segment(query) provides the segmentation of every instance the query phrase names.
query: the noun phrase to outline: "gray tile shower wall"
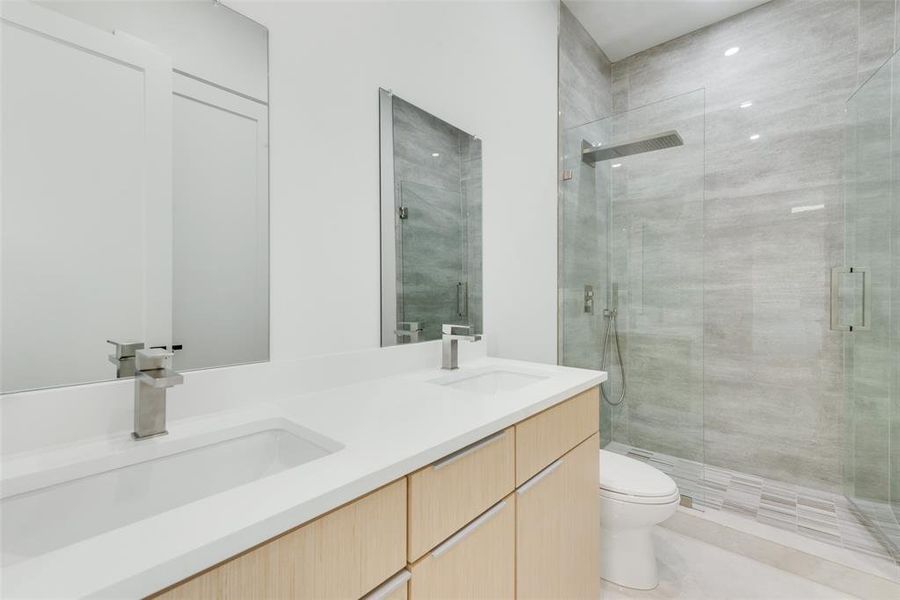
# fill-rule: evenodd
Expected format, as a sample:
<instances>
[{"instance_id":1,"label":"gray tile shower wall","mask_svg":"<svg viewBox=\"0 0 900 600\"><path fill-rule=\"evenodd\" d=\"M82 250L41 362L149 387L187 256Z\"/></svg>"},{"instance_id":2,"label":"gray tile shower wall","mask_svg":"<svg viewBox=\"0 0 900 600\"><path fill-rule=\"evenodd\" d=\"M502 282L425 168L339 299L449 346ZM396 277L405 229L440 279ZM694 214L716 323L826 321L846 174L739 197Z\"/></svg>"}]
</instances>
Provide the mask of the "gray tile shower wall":
<instances>
[{"instance_id":1,"label":"gray tile shower wall","mask_svg":"<svg viewBox=\"0 0 900 600\"><path fill-rule=\"evenodd\" d=\"M900 511L900 460L894 460L886 474L884 427L893 419L891 448L900 447L900 399L852 405L853 420L845 421L843 335L830 330L830 268L844 262L844 188L847 100L900 46L900 0L774 0L765 5L612 64L564 5L560 17L560 158L575 166L560 189L560 363L596 368L600 360L608 279L620 282L620 321L630 385L625 407L611 411L605 404L601 436L712 464L837 492L848 477L866 497L882 496L889 479L896 510ZM698 90L703 94L704 172L699 214L689 219L693 202L675 153L655 156L656 172L641 171L640 157L632 157L612 176L609 168L587 169L576 160L581 136L627 137L630 126L654 120L642 112ZM596 314L582 314L583 284L595 281ZM900 390L900 348L892 348L894 390ZM687 128L691 111L669 114L671 123ZM900 298L900 273L893 273L893 304ZM589 121L598 121L568 137L566 132ZM698 250L690 241L699 238L701 269L696 270ZM666 230L666 218L675 218L679 228ZM741 51L726 58L723 51L734 46ZM698 290L700 310L690 310ZM894 153L895 181L900 167Z\"/></svg>"},{"instance_id":2,"label":"gray tile shower wall","mask_svg":"<svg viewBox=\"0 0 900 600\"><path fill-rule=\"evenodd\" d=\"M703 217L703 431L706 463L834 491L841 487L843 379L841 334L829 330L829 299L830 267L842 263L842 176L845 102L857 83L857 5L849 0L778 0L628 58L612 66L617 112L634 108L700 88L706 92L706 160ZM642 377L639 361L632 360L631 379ZM655 380L679 379L679 371L655 375ZM741 47L738 54L726 58L725 49Z\"/></svg>"},{"instance_id":3,"label":"gray tile shower wall","mask_svg":"<svg viewBox=\"0 0 900 600\"><path fill-rule=\"evenodd\" d=\"M612 111L611 84L611 62L582 25L565 5L560 4L559 62L559 90L560 124L564 129L584 124L609 115Z\"/></svg>"},{"instance_id":4,"label":"gray tile shower wall","mask_svg":"<svg viewBox=\"0 0 900 600\"><path fill-rule=\"evenodd\" d=\"M604 177L604 170L588 168L580 163L571 181L560 183L559 292L559 360L561 364L587 368L599 368L600 339L604 324L602 311L607 301L607 238L609 202L608 185L596 179ZM566 130L609 115L612 111L611 80L611 63L585 29L564 4L560 4L559 63L559 88L560 172L564 168L565 154L581 153L581 140L566 137ZM595 298L595 309L593 315L583 311L585 285L592 286ZM611 435L611 420L605 417L601 419L601 438L607 442Z\"/></svg>"}]
</instances>

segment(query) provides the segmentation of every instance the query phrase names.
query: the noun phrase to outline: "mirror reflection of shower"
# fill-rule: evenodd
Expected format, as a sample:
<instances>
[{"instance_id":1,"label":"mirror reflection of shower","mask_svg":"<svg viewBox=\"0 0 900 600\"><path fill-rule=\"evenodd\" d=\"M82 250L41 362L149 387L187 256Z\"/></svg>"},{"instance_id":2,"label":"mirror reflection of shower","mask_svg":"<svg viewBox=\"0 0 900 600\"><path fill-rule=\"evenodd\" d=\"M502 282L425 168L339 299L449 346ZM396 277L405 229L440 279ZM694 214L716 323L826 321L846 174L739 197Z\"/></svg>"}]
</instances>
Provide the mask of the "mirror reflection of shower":
<instances>
[{"instance_id":1,"label":"mirror reflection of shower","mask_svg":"<svg viewBox=\"0 0 900 600\"><path fill-rule=\"evenodd\" d=\"M582 140L582 161L593 169L598 162L624 158L631 155L667 149L684 145L683 139L678 132L673 130L640 139L605 147ZM608 358L614 345L619 368L621 387L614 400L610 394L610 390L601 383L600 387L602 397L612 406L618 406L624 402L626 394L626 376L617 323L618 305L618 283L612 283L611 305L604 309L603 313L606 323L600 358L600 371L606 371L609 365Z\"/></svg>"}]
</instances>

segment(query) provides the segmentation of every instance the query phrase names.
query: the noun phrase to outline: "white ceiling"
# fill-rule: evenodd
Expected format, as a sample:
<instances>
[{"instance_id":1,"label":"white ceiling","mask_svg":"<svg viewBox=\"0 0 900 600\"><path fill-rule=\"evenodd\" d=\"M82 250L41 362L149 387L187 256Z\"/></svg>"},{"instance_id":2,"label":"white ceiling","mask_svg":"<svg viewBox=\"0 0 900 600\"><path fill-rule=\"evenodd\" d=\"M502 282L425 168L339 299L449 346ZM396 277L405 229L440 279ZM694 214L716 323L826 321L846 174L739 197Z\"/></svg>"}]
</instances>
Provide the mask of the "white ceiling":
<instances>
[{"instance_id":1,"label":"white ceiling","mask_svg":"<svg viewBox=\"0 0 900 600\"><path fill-rule=\"evenodd\" d=\"M765 3L769 0L564 0L566 4L603 50L611 61L615 62L636 53L660 44Z\"/></svg>"}]
</instances>

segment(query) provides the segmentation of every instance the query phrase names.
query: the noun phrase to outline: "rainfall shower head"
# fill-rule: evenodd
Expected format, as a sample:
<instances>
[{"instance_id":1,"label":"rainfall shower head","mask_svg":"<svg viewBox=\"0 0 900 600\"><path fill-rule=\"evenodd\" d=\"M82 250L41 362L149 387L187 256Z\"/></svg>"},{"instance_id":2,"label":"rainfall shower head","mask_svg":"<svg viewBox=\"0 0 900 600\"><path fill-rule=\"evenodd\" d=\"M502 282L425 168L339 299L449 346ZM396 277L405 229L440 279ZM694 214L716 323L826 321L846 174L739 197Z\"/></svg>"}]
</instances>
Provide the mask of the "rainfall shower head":
<instances>
[{"instance_id":1,"label":"rainfall shower head","mask_svg":"<svg viewBox=\"0 0 900 600\"><path fill-rule=\"evenodd\" d=\"M625 157L631 155L665 149L680 146L684 144L683 140L677 131L669 131L649 137L607 147L592 146L588 141L583 141L582 148L582 159L587 165L594 166L598 162Z\"/></svg>"}]
</instances>

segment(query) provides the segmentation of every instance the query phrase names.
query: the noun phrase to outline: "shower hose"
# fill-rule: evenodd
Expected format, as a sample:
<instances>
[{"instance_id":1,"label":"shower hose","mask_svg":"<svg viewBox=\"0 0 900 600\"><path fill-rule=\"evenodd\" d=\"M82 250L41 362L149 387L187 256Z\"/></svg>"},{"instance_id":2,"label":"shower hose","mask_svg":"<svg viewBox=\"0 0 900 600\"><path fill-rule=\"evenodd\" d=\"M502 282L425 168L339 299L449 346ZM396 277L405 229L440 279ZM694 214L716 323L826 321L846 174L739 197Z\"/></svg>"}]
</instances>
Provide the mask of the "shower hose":
<instances>
[{"instance_id":1,"label":"shower hose","mask_svg":"<svg viewBox=\"0 0 900 600\"><path fill-rule=\"evenodd\" d=\"M606 318L606 329L602 349L600 370L606 370L608 353L610 346L609 342L611 333L613 334L615 343L615 349L618 361L621 379L621 390L617 400L613 401L610 397L608 391L604 389L603 383L600 384L601 394L610 406L619 406L624 400L626 392L626 385L624 364L622 358L616 321L617 309L612 309L604 309L603 313Z\"/></svg>"}]
</instances>

